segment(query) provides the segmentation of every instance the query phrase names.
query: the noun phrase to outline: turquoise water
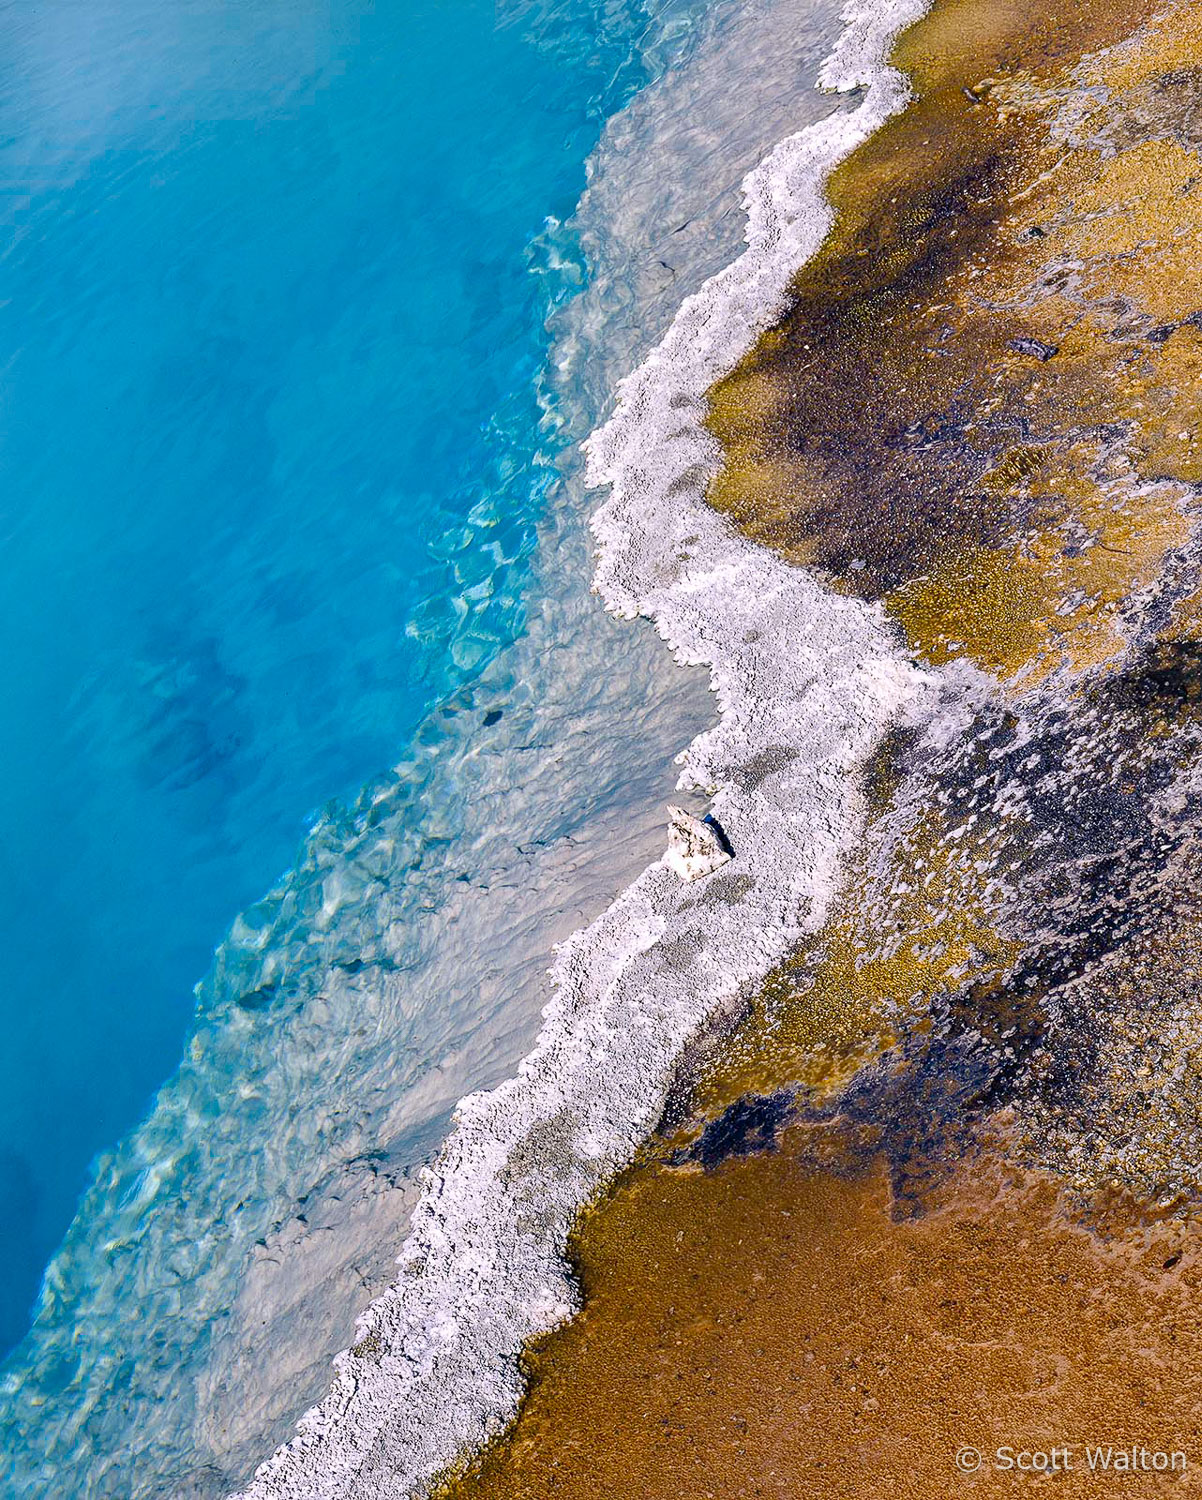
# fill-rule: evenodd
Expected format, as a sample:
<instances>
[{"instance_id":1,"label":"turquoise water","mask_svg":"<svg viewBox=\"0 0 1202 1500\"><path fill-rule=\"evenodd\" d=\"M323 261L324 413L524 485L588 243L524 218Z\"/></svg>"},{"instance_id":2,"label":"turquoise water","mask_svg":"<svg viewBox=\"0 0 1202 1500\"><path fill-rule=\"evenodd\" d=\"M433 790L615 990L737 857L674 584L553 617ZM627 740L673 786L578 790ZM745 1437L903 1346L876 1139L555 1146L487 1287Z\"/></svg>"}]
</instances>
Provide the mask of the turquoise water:
<instances>
[{"instance_id":1,"label":"turquoise water","mask_svg":"<svg viewBox=\"0 0 1202 1500\"><path fill-rule=\"evenodd\" d=\"M68 1225L94 1156L132 1126L176 1063L192 1016L192 991L227 923L285 868L316 810L395 762L421 716L521 629L524 568L544 486L534 385L548 303L571 292L572 276L540 274L539 227L572 208L600 122L643 77L632 44L645 20L638 6L526 8L499 26L492 4L285 0L16 0L0 11L0 219L0 637L3 641L0 909L0 1350L25 1332L43 1266Z\"/></svg>"}]
</instances>

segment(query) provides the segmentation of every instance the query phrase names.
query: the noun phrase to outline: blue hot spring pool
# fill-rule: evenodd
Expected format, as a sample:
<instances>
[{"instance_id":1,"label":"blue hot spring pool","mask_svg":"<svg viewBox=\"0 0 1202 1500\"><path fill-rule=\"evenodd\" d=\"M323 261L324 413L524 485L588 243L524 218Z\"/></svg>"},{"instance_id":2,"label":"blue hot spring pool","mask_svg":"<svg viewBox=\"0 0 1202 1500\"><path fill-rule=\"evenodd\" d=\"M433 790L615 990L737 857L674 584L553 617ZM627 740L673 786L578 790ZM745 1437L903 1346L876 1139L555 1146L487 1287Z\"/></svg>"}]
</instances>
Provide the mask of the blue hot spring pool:
<instances>
[{"instance_id":1,"label":"blue hot spring pool","mask_svg":"<svg viewBox=\"0 0 1202 1500\"><path fill-rule=\"evenodd\" d=\"M537 238L548 218L569 213L602 121L644 77L635 42L647 18L638 6L543 5L502 17L480 0L244 0L15 0L0 14L0 211L4 234L0 273L0 736L0 883L0 1350L23 1336L44 1264L69 1224L93 1157L133 1125L180 1055L197 982L229 921L285 868L316 811L395 762L418 719L521 630L523 573L547 471L531 462L539 432L535 386L548 304L571 291L571 276L549 275Z\"/></svg>"}]
</instances>

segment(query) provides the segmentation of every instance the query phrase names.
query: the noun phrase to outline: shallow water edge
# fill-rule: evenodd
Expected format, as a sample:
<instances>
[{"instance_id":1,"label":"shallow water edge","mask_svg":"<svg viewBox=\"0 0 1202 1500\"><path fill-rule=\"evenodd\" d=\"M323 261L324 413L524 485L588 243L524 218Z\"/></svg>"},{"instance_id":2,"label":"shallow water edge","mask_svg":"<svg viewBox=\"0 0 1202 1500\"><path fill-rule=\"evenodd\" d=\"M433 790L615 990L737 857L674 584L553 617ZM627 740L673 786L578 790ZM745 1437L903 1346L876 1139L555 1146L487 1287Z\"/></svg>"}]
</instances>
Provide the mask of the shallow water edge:
<instances>
[{"instance_id":1,"label":"shallow water edge","mask_svg":"<svg viewBox=\"0 0 1202 1500\"><path fill-rule=\"evenodd\" d=\"M737 538L703 501L716 453L700 422L705 391L780 310L789 279L830 227L821 185L832 167L906 101L905 81L881 61L898 29L921 13L913 8L848 10L844 38L823 71L827 86L864 90L857 108L786 139L747 181L749 249L685 303L664 343L621 388L616 416L589 444L590 478L612 489L594 524L603 545L598 580L612 611L650 616L680 662L708 666L723 720L684 752L681 785L708 797L736 853L733 863L697 887L684 887L660 862L652 866L594 923L559 949L543 1031L515 1080L459 1102L453 1135L425 1181L397 1283L360 1318L355 1345L338 1359L332 1392L302 1423L296 1439L259 1471L247 1497L413 1494L458 1455L499 1430L514 1412L523 1390L516 1357L524 1343L569 1314L576 1300L562 1254L575 1213L631 1155L661 1111L675 1061L694 1035L822 920L836 887L843 850L863 816L855 775L891 723L929 716L940 695L935 677L915 670L877 609L828 593L817 582Z\"/></svg>"}]
</instances>

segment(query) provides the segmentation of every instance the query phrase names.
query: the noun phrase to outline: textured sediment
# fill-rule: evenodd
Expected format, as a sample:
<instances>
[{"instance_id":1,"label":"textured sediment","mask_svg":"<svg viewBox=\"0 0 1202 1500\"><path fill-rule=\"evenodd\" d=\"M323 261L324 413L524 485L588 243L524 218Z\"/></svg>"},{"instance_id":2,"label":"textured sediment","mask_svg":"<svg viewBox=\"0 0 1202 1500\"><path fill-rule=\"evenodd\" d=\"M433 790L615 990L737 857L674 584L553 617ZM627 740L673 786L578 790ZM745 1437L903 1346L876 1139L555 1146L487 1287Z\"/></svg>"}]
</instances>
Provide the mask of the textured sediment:
<instances>
[{"instance_id":1,"label":"textured sediment","mask_svg":"<svg viewBox=\"0 0 1202 1500\"><path fill-rule=\"evenodd\" d=\"M807 558L843 591L880 601L929 663L960 662L981 673L960 724L918 750L897 747L871 909L859 903L857 971L877 952L921 957L917 1011L958 984L1017 989L1050 1056L1041 1078L1027 1065L1023 1116L1032 1153L1098 1188L1113 1175L1156 1195L1196 1194L1193 1062L1197 775L1199 500L1202 456L1194 374L1202 349L1192 290L1202 227L1195 114L1202 41L1190 7L1083 6L1070 27L1034 6L1006 8L996 36L963 32L963 7L942 5L903 42L920 88L918 102L850 161L832 190L845 211L821 255L801 273L790 315L714 393L711 421L731 456L710 497L761 538ZM814 401L818 349L845 374L838 400Z\"/></svg>"}]
</instances>

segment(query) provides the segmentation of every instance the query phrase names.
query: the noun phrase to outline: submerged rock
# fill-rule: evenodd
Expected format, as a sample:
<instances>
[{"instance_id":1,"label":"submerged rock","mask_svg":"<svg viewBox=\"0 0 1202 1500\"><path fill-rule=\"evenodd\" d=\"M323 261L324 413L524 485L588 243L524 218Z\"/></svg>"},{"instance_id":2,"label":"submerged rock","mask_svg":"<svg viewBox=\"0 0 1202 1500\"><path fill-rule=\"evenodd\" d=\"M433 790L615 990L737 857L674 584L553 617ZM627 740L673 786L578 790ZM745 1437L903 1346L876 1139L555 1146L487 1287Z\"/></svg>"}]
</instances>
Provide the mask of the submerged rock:
<instances>
[{"instance_id":1,"label":"submerged rock","mask_svg":"<svg viewBox=\"0 0 1202 1500\"><path fill-rule=\"evenodd\" d=\"M704 820L675 805L668 805L669 821L669 843L663 861L685 881L697 880L712 873L730 860L732 855L716 823L711 820Z\"/></svg>"}]
</instances>

